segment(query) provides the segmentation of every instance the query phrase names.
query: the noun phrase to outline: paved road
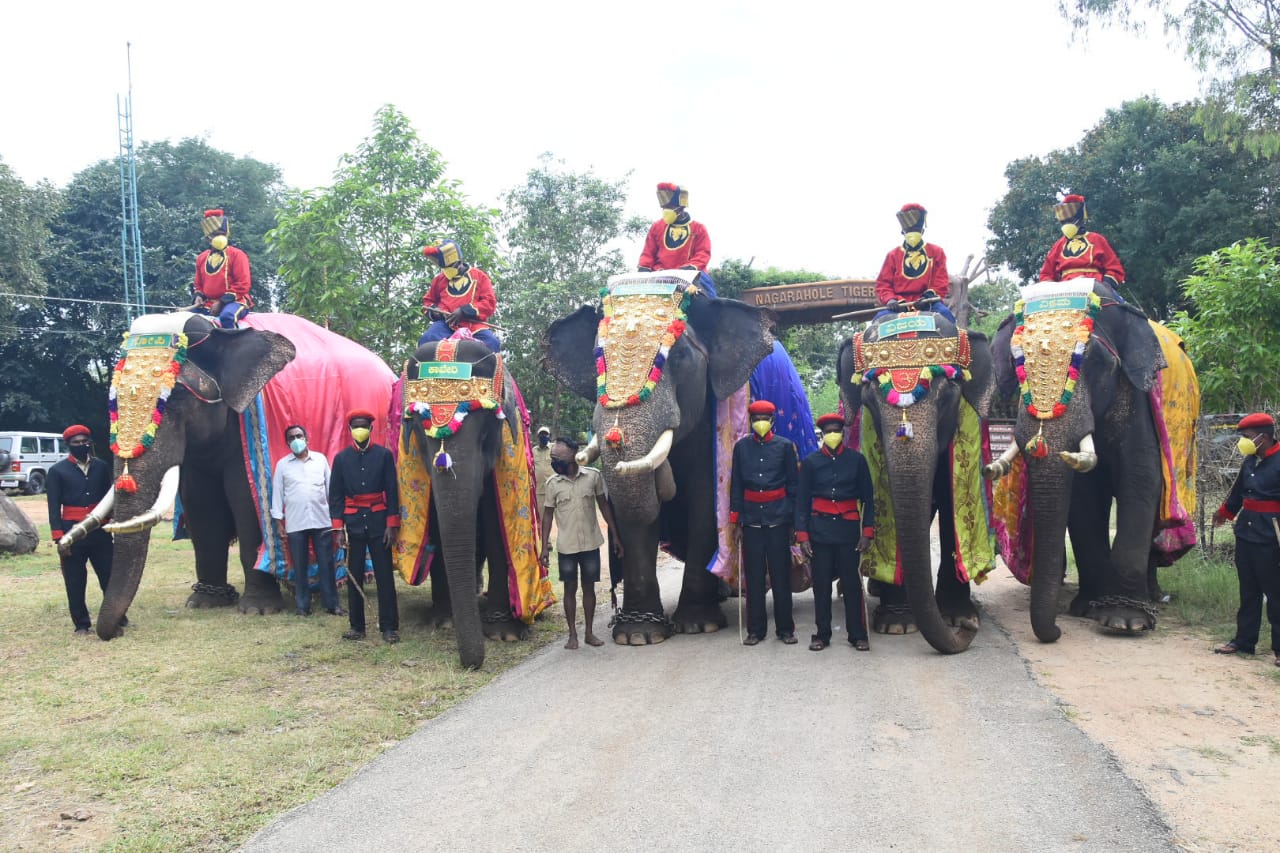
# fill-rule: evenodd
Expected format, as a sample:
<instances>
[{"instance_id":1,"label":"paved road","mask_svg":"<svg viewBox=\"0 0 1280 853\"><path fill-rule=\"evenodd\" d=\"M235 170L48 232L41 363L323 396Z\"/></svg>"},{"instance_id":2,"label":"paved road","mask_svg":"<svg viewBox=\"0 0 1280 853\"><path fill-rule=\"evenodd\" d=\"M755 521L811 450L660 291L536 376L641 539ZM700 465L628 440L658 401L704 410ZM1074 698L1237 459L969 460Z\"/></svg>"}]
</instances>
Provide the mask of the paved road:
<instances>
[{"instance_id":1,"label":"paved road","mask_svg":"<svg viewBox=\"0 0 1280 853\"><path fill-rule=\"evenodd\" d=\"M1012 851L1173 850L1169 830L1150 801L1120 772L1113 758L1066 720L1055 699L1036 684L1006 636L989 620L967 654L948 658L934 653L919 636L872 639L872 653L856 653L837 632L835 645L819 654L771 640L753 648L739 646L735 611L728 630L640 649L612 645L569 653L555 644L499 678L474 697L431 722L336 789L280 818L249 841L244 851L629 850L1007 850ZM812 594L797 596L798 636L812 633ZM674 597L679 575L663 570L663 587Z\"/></svg>"}]
</instances>

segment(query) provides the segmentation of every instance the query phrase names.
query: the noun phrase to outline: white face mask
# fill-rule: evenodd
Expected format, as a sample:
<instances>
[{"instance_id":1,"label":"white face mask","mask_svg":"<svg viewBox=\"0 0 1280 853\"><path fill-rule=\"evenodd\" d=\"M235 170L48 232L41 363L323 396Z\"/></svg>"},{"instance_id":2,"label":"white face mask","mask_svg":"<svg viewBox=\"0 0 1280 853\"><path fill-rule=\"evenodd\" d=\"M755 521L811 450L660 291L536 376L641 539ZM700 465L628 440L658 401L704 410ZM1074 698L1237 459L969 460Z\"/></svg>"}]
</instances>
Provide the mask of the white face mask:
<instances>
[{"instance_id":1,"label":"white face mask","mask_svg":"<svg viewBox=\"0 0 1280 853\"><path fill-rule=\"evenodd\" d=\"M296 454L302 454L307 448L307 439L304 437L296 437L289 441L289 448Z\"/></svg>"}]
</instances>

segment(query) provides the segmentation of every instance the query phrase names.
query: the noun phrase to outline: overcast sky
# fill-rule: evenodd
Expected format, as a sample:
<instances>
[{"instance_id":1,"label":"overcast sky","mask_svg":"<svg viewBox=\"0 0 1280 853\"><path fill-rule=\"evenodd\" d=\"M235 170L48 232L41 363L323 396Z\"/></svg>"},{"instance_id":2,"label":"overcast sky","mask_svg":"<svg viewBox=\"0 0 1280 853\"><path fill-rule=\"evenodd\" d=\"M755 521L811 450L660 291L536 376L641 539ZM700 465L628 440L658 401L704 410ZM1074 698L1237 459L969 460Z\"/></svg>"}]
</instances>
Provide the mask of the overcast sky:
<instances>
[{"instance_id":1,"label":"overcast sky","mask_svg":"<svg viewBox=\"0 0 1280 853\"><path fill-rule=\"evenodd\" d=\"M1007 189L1002 173L1010 161L1072 145L1112 107L1149 93L1171 104L1197 95L1195 71L1158 31L1144 39L1108 30L1074 42L1054 0L879 2L466 2L260 3L26 2L5 5L5 47L0 53L0 157L25 180L64 184L80 169L117 153L116 94L126 91L126 42L132 42L135 137L140 141L202 136L219 149L277 164L290 186L326 185L339 158L369 134L376 109L389 102L408 115L423 140L441 152L473 201L499 206L499 193L518 184L545 150L608 179L631 173L628 211L656 218L655 183L672 180L690 189L690 213L710 228L714 260L755 258L756 267L804 268L838 277L874 277L887 250L899 241L894 211L913 200L930 209L927 239L944 247L954 268L985 245L987 213ZM1104 229L1106 211L1090 209Z\"/></svg>"}]
</instances>

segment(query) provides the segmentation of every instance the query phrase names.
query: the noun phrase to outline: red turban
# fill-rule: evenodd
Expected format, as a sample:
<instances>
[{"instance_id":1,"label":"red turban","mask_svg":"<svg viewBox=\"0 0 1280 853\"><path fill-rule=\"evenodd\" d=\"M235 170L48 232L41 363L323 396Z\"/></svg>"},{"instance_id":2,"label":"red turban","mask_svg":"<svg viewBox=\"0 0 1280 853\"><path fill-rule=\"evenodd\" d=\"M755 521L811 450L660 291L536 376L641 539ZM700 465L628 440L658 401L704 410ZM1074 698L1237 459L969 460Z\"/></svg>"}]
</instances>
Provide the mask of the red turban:
<instances>
[{"instance_id":1,"label":"red turban","mask_svg":"<svg viewBox=\"0 0 1280 853\"><path fill-rule=\"evenodd\" d=\"M371 423L377 420L372 412L366 409L353 409L347 413L346 419L348 424L352 421L358 419L368 419Z\"/></svg>"},{"instance_id":2,"label":"red turban","mask_svg":"<svg viewBox=\"0 0 1280 853\"><path fill-rule=\"evenodd\" d=\"M66 428L62 434L63 441L69 441L73 436L82 435L91 436L91 432L89 428L80 424L75 424Z\"/></svg>"},{"instance_id":3,"label":"red turban","mask_svg":"<svg viewBox=\"0 0 1280 853\"><path fill-rule=\"evenodd\" d=\"M817 425L820 429L830 425L844 426L844 418L840 414L834 413L828 413L820 416L817 420Z\"/></svg>"},{"instance_id":4,"label":"red turban","mask_svg":"<svg viewBox=\"0 0 1280 853\"><path fill-rule=\"evenodd\" d=\"M748 407L748 413L753 416L758 415L774 416L776 412L776 407L772 402L765 400L758 400L751 403Z\"/></svg>"},{"instance_id":5,"label":"red turban","mask_svg":"<svg viewBox=\"0 0 1280 853\"><path fill-rule=\"evenodd\" d=\"M1265 413L1254 413L1246 416L1240 420L1237 426L1237 431L1252 428L1274 428L1275 422L1273 417Z\"/></svg>"}]
</instances>

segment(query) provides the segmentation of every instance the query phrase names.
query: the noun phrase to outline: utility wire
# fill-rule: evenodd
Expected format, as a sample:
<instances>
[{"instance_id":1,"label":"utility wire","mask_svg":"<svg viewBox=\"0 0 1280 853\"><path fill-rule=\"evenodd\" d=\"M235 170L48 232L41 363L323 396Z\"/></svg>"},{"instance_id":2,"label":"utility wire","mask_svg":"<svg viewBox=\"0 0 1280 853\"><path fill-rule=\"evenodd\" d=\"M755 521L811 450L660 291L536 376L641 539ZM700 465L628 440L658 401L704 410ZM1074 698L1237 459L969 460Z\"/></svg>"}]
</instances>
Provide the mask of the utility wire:
<instances>
[{"instance_id":1,"label":"utility wire","mask_svg":"<svg viewBox=\"0 0 1280 853\"><path fill-rule=\"evenodd\" d=\"M129 303L116 301L52 296L31 294L9 293L0 293L0 297L35 299L70 302L85 303L101 305L112 305L128 307L138 307ZM183 306L149 306L149 308L169 309L176 310L190 307L190 305Z\"/></svg>"}]
</instances>

